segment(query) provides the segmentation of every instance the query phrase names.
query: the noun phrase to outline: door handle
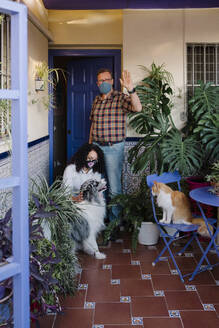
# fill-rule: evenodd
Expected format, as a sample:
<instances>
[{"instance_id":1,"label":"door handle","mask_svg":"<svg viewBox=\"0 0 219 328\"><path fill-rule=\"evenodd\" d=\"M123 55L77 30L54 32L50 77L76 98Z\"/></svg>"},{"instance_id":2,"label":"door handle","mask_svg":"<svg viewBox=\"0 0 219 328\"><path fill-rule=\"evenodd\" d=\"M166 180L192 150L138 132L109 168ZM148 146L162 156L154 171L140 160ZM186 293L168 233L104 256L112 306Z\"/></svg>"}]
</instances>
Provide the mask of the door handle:
<instances>
[{"instance_id":1,"label":"door handle","mask_svg":"<svg viewBox=\"0 0 219 328\"><path fill-rule=\"evenodd\" d=\"M70 134L71 134L71 130L68 130L67 133Z\"/></svg>"}]
</instances>

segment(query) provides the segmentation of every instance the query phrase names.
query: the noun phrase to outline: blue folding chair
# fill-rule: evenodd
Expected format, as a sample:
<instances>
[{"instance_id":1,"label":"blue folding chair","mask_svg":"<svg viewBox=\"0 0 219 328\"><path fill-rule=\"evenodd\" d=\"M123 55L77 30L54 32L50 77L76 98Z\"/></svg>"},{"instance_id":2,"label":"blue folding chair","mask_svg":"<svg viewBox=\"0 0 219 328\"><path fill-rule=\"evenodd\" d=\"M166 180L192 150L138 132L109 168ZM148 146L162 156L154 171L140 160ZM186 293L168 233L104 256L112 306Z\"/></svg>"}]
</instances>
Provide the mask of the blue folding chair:
<instances>
[{"instance_id":1,"label":"blue folding chair","mask_svg":"<svg viewBox=\"0 0 219 328\"><path fill-rule=\"evenodd\" d=\"M204 251L197 236L197 230L199 226L192 224L178 224L172 223L168 224L164 223L160 223L158 219L156 214L156 210L154 201L154 197L151 189L154 183L154 181L161 182L166 184L171 183L177 183L179 192L181 190L180 181L182 176L176 171L174 172L166 172L161 175L153 174L146 177L147 185L149 186L150 190L153 212L154 217L158 226L160 230L160 235L164 242L164 247L158 256L152 264L154 266L160 261L166 259L171 258L179 275L182 282L184 283L184 277L191 275L192 273L188 273L183 275L180 270L176 261L175 256L181 256L186 250L192 242L195 239L203 255ZM173 242L182 238L186 238L188 239L187 243L183 246L181 250L174 254L170 246L172 246ZM171 235L165 228L173 228L175 232ZM169 256L161 257L167 251L169 252ZM210 266L210 264L206 255L205 259Z\"/></svg>"}]
</instances>

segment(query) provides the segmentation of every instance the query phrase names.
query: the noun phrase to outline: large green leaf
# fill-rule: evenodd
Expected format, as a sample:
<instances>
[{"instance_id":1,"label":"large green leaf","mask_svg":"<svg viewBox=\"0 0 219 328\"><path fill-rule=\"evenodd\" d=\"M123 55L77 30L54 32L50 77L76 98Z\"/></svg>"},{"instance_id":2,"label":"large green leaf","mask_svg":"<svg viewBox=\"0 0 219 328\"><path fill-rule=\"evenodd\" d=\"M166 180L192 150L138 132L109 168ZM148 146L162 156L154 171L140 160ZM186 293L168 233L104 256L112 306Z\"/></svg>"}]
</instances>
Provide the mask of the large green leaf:
<instances>
[{"instance_id":1,"label":"large green leaf","mask_svg":"<svg viewBox=\"0 0 219 328\"><path fill-rule=\"evenodd\" d=\"M219 88L212 85L212 83L205 83L201 81L199 86L195 88L194 95L190 101L189 100L190 109L197 123L200 120L205 113L211 113L216 111L219 107Z\"/></svg>"},{"instance_id":2,"label":"large green leaf","mask_svg":"<svg viewBox=\"0 0 219 328\"><path fill-rule=\"evenodd\" d=\"M192 175L198 171L202 163L202 151L200 145L193 136L187 137L184 141L180 131L176 129L172 129L168 134L168 136L162 140L161 149L162 154L164 161L168 168L168 171L173 171L178 170L182 176Z\"/></svg>"}]
</instances>

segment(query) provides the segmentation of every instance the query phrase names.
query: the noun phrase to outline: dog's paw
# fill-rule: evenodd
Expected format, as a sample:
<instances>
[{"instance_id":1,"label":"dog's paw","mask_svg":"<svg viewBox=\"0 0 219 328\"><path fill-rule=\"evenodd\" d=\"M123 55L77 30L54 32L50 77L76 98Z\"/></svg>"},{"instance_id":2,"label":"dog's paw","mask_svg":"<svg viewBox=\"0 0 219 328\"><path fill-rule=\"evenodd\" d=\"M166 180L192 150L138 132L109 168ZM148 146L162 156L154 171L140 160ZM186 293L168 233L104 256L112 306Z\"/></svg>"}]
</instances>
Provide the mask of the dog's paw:
<instances>
[{"instance_id":1,"label":"dog's paw","mask_svg":"<svg viewBox=\"0 0 219 328\"><path fill-rule=\"evenodd\" d=\"M106 255L105 254L98 251L99 252L95 252L95 258L98 259L105 259L106 257Z\"/></svg>"}]
</instances>

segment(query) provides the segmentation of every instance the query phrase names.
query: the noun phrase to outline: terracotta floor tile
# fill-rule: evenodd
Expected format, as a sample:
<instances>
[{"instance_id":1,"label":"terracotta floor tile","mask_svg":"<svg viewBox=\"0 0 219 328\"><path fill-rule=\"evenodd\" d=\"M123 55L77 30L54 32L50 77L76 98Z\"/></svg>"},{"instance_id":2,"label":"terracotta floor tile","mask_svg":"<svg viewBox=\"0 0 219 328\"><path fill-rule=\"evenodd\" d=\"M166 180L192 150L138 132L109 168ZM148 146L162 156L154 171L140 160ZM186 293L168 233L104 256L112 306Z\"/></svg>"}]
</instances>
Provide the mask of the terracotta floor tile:
<instances>
[{"instance_id":1,"label":"terracotta floor tile","mask_svg":"<svg viewBox=\"0 0 219 328\"><path fill-rule=\"evenodd\" d=\"M215 279L214 279L212 274L211 271L207 271L209 270L205 271L204 271L196 275L192 281L189 281L189 277L185 277L185 284L188 285L215 285ZM185 274L189 272L182 272L184 273L182 274L186 273Z\"/></svg>"},{"instance_id":2,"label":"terracotta floor tile","mask_svg":"<svg viewBox=\"0 0 219 328\"><path fill-rule=\"evenodd\" d=\"M168 317L169 315L167 310L166 303L164 297L132 297L132 316L135 317L157 317L164 316Z\"/></svg>"},{"instance_id":3,"label":"terracotta floor tile","mask_svg":"<svg viewBox=\"0 0 219 328\"><path fill-rule=\"evenodd\" d=\"M170 276L170 269L168 261L161 261L155 264L157 265L153 266L151 262L141 262L141 267L143 275L144 274L149 274L147 273L154 274L160 274L158 275L165 274L169 274Z\"/></svg>"},{"instance_id":4,"label":"terracotta floor tile","mask_svg":"<svg viewBox=\"0 0 219 328\"><path fill-rule=\"evenodd\" d=\"M55 323L54 328L71 328L75 327L86 328L90 328L92 327L93 317L93 311L95 310L85 309L69 309L65 311L63 315L57 315Z\"/></svg>"},{"instance_id":5,"label":"terracotta floor tile","mask_svg":"<svg viewBox=\"0 0 219 328\"><path fill-rule=\"evenodd\" d=\"M147 262L151 263L155 260L158 255L158 254L157 250L150 250L144 249L146 250L138 251L134 254L132 254L132 259L134 260L138 260L142 262Z\"/></svg>"},{"instance_id":6,"label":"terracotta floor tile","mask_svg":"<svg viewBox=\"0 0 219 328\"><path fill-rule=\"evenodd\" d=\"M165 291L165 296L167 304L167 306L169 310L204 310L197 293L195 292L197 291Z\"/></svg>"},{"instance_id":7,"label":"terracotta floor tile","mask_svg":"<svg viewBox=\"0 0 219 328\"><path fill-rule=\"evenodd\" d=\"M124 296L154 296L153 290L152 287L151 280L147 280L127 279L123 279L120 281L121 295Z\"/></svg>"},{"instance_id":8,"label":"terracotta floor tile","mask_svg":"<svg viewBox=\"0 0 219 328\"><path fill-rule=\"evenodd\" d=\"M127 264L125 265L130 265L131 263L131 254L127 253L129 254L122 253L118 255L120 256L114 256L116 255L112 253L112 254L109 255L105 260L104 264L120 265Z\"/></svg>"},{"instance_id":9,"label":"terracotta floor tile","mask_svg":"<svg viewBox=\"0 0 219 328\"><path fill-rule=\"evenodd\" d=\"M96 285L89 284L87 292L86 301L89 302L120 302L120 286L118 285L111 285L109 282L108 284L104 284Z\"/></svg>"},{"instance_id":10,"label":"terracotta floor tile","mask_svg":"<svg viewBox=\"0 0 219 328\"><path fill-rule=\"evenodd\" d=\"M215 304L217 305L214 305L216 313L217 311L218 318L219 316L219 304Z\"/></svg>"},{"instance_id":11,"label":"terracotta floor tile","mask_svg":"<svg viewBox=\"0 0 219 328\"><path fill-rule=\"evenodd\" d=\"M47 315L49 316L44 316L40 318L39 317L39 322L40 328L51 328L53 327L53 323L55 320L55 316L53 315ZM30 326L32 327L30 328L36 328L38 327L35 322L32 322Z\"/></svg>"},{"instance_id":12,"label":"terracotta floor tile","mask_svg":"<svg viewBox=\"0 0 219 328\"><path fill-rule=\"evenodd\" d=\"M159 328L182 328L182 325L180 319L176 318L143 318L144 328L152 328L150 327Z\"/></svg>"},{"instance_id":13,"label":"terracotta floor tile","mask_svg":"<svg viewBox=\"0 0 219 328\"><path fill-rule=\"evenodd\" d=\"M112 279L141 279L141 275L140 266L138 265L113 265L112 268Z\"/></svg>"},{"instance_id":14,"label":"terracotta floor tile","mask_svg":"<svg viewBox=\"0 0 219 328\"><path fill-rule=\"evenodd\" d=\"M192 272L194 271L197 265L198 264L194 258L194 257L177 256L175 259L178 266L181 271L185 271ZM171 269L175 269L175 266L171 258L169 261L169 262Z\"/></svg>"},{"instance_id":15,"label":"terracotta floor tile","mask_svg":"<svg viewBox=\"0 0 219 328\"><path fill-rule=\"evenodd\" d=\"M92 283L94 284L98 284L101 282L109 282L111 278L111 270L103 269L98 270L94 269L91 269L87 270L83 270L81 276L80 283L83 284L88 284Z\"/></svg>"},{"instance_id":16,"label":"terracotta floor tile","mask_svg":"<svg viewBox=\"0 0 219 328\"><path fill-rule=\"evenodd\" d=\"M84 306L85 298L86 294L86 290L78 290L75 295L76 296L70 297L72 296L68 296L65 298L61 298L61 306L64 308L81 307L83 308Z\"/></svg>"},{"instance_id":17,"label":"terracotta floor tile","mask_svg":"<svg viewBox=\"0 0 219 328\"><path fill-rule=\"evenodd\" d=\"M83 269L101 269L103 264L104 264L104 260L100 260L96 259L92 256L85 254L80 254L79 261L80 264Z\"/></svg>"},{"instance_id":18,"label":"terracotta floor tile","mask_svg":"<svg viewBox=\"0 0 219 328\"><path fill-rule=\"evenodd\" d=\"M212 271L211 271L213 276L215 280L219 280L219 265L218 265L214 267Z\"/></svg>"},{"instance_id":19,"label":"terracotta floor tile","mask_svg":"<svg viewBox=\"0 0 219 328\"><path fill-rule=\"evenodd\" d=\"M206 304L218 303L219 305L219 286L198 286L196 287L199 295L203 303Z\"/></svg>"},{"instance_id":20,"label":"terracotta floor tile","mask_svg":"<svg viewBox=\"0 0 219 328\"><path fill-rule=\"evenodd\" d=\"M105 328L134 328L132 327L137 328L143 328L141 324L141 326L134 325L136 326L130 325L125 325L121 324L123 325L105 325Z\"/></svg>"},{"instance_id":21,"label":"terracotta floor tile","mask_svg":"<svg viewBox=\"0 0 219 328\"><path fill-rule=\"evenodd\" d=\"M155 290L185 290L185 286L184 285L181 281L178 275L158 275L152 274L152 282Z\"/></svg>"},{"instance_id":22,"label":"terracotta floor tile","mask_svg":"<svg viewBox=\"0 0 219 328\"><path fill-rule=\"evenodd\" d=\"M130 305L129 303L97 303L95 309L94 324L112 324L110 325L123 324L129 325L131 324Z\"/></svg>"},{"instance_id":23,"label":"terracotta floor tile","mask_svg":"<svg viewBox=\"0 0 219 328\"><path fill-rule=\"evenodd\" d=\"M67 297L62 303L64 310L64 315L41 317L40 328L91 328L95 324L104 325L104 328L152 328L194 328L199 327L214 328L219 327L219 294L216 282L219 278L219 265L211 271L206 271L199 274L190 283L186 277L183 285L178 275L172 275L170 269L176 269L166 261L159 261L154 268L152 262L163 247L162 240L157 244L156 248L138 245L136 253L132 253L130 236L125 233L121 233L122 242L111 242L108 248L101 249L108 257L104 260L97 260L91 256L80 253L81 272L79 284L88 284L87 290L79 290L74 297ZM183 273L191 272L201 255L196 246L192 245L192 249L186 251L194 253L195 257L176 257ZM182 318L170 318L168 310L179 310ZM143 317L143 322L141 326L132 325L132 317ZM202 304L213 304L215 311L204 311ZM119 300L121 296L130 296L130 303L123 303ZM85 302L94 302L94 309L84 309ZM194 285L196 290L187 292L186 285ZM151 280L144 280L141 274L151 274ZM154 291L164 292L164 296L154 296ZM215 254L209 254L209 259L215 261ZM133 265L131 261L139 261L139 265ZM111 279L119 279L119 281L112 284ZM104 269L103 265L112 265ZM180 248L175 246L174 251ZM53 319L55 322L53 327Z\"/></svg>"},{"instance_id":24,"label":"terracotta floor tile","mask_svg":"<svg viewBox=\"0 0 219 328\"><path fill-rule=\"evenodd\" d=\"M184 327L185 328L193 328L199 327L214 328L219 327L219 319L214 311L181 311L180 313Z\"/></svg>"}]
</instances>

